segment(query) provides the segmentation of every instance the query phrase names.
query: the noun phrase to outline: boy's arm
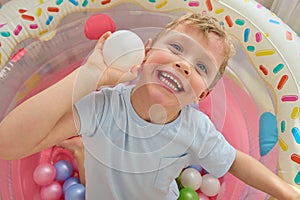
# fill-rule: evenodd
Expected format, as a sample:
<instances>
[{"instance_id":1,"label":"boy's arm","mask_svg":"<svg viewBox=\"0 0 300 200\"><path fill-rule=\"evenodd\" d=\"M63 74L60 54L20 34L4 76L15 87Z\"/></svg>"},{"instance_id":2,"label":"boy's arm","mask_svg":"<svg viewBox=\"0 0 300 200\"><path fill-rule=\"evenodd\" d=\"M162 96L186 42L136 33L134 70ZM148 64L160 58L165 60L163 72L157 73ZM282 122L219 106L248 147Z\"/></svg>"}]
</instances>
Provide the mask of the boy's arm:
<instances>
[{"instance_id":1,"label":"boy's arm","mask_svg":"<svg viewBox=\"0 0 300 200\"><path fill-rule=\"evenodd\" d=\"M69 150L71 152L72 152L75 158L77 163L79 176L81 184L85 185L85 178L84 159L84 148L83 143L80 136L76 136L78 137L73 137L62 142L58 144L58 146Z\"/></svg>"},{"instance_id":2,"label":"boy's arm","mask_svg":"<svg viewBox=\"0 0 300 200\"><path fill-rule=\"evenodd\" d=\"M258 161L250 156L244 153L237 150L236 158L229 171L232 174L247 184L256 188L280 200L300 200L300 190L294 186L287 183L280 178Z\"/></svg>"},{"instance_id":3,"label":"boy's arm","mask_svg":"<svg viewBox=\"0 0 300 200\"><path fill-rule=\"evenodd\" d=\"M47 89L25 101L10 112L0 123L0 158L7 159L18 159L32 154L52 146L72 136L76 135L80 127L78 116L74 108L74 103L87 94L95 90L102 85L113 85L119 82L133 79L137 71L136 67L130 72L125 73L112 68L108 68L104 63L102 55L102 47L105 40L109 37L110 33L106 33L98 41L93 51L89 56L85 64L71 73L63 79Z\"/></svg>"}]
</instances>

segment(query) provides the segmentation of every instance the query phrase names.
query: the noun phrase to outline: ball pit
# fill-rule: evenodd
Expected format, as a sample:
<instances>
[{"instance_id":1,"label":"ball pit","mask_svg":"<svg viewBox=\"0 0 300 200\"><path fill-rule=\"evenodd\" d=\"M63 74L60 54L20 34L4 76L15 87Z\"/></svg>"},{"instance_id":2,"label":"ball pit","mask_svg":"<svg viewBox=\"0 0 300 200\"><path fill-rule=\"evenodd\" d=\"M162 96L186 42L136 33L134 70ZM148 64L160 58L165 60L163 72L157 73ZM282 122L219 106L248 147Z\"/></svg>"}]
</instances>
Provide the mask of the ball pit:
<instances>
[{"instance_id":1,"label":"ball pit","mask_svg":"<svg viewBox=\"0 0 300 200\"><path fill-rule=\"evenodd\" d=\"M300 185L300 143L299 118L300 114L299 99L299 86L300 74L298 64L300 53L300 38L275 15L255 1L247 0L229 0L225 1L209 0L190 1L178 0L147 0L126 2L121 0L97 1L30 1L1 1L0 30L0 83L1 98L0 115L1 119L15 106L29 97L56 82L78 67L94 46L95 42L93 34L89 39L84 33L85 21L96 13L106 13L115 21L117 29L128 29L137 33L144 41L155 33L174 17L182 14L186 11L196 11L213 15L221 21L237 42L237 55L230 60L225 76L210 96L198 108L209 115L216 126L235 147L251 155L259 160L289 183ZM0 196L3 200L18 199L41 199L42 185L38 185L33 178L34 171L40 163L55 163L60 160L69 160L75 168L74 159L68 152L56 148L52 148L20 160L8 161L0 160ZM217 196L206 198L213 199L267 199L266 195L244 185L227 173L220 181L220 190Z\"/></svg>"}]
</instances>

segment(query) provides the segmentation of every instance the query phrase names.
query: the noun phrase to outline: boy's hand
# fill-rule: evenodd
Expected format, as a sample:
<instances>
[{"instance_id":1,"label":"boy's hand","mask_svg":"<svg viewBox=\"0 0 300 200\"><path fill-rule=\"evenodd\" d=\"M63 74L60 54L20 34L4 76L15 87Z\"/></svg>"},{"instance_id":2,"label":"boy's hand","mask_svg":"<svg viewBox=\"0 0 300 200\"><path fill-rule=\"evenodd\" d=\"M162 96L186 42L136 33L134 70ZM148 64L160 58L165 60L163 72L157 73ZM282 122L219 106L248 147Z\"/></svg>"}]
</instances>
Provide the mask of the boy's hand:
<instances>
[{"instance_id":1,"label":"boy's hand","mask_svg":"<svg viewBox=\"0 0 300 200\"><path fill-rule=\"evenodd\" d=\"M134 80L137 77L140 65L136 65L131 67L130 71L126 72L124 72L111 66L110 67L105 64L102 51L103 49L103 45L105 41L111 34L111 32L106 32L106 33L102 35L95 46L95 47L92 53L90 54L85 62L83 67L86 67L90 68L93 72L96 68L103 72L101 77L99 77L98 87L106 85L113 86L117 84L118 83L130 81Z\"/></svg>"},{"instance_id":2,"label":"boy's hand","mask_svg":"<svg viewBox=\"0 0 300 200\"><path fill-rule=\"evenodd\" d=\"M299 200L300 198L300 191L299 187L297 187L293 185L292 184L292 188L296 191L294 192L293 193L293 198L292 196L291 200Z\"/></svg>"},{"instance_id":3,"label":"boy's hand","mask_svg":"<svg viewBox=\"0 0 300 200\"><path fill-rule=\"evenodd\" d=\"M112 67L108 67L104 72L100 81L99 82L98 86L105 86L103 85L109 86L113 86L119 83L131 81L135 79L137 77L140 66L141 65L134 65L128 72L124 72L118 69Z\"/></svg>"}]
</instances>

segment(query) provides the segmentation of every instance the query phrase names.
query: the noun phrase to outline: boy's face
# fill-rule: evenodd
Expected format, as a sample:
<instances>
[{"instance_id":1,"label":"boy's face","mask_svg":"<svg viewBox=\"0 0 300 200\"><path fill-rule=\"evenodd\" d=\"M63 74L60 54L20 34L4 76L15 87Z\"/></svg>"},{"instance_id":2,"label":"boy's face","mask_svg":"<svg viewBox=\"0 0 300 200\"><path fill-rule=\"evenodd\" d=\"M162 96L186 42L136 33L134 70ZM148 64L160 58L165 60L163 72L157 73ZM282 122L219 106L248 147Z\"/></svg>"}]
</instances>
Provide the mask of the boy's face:
<instances>
[{"instance_id":1,"label":"boy's face","mask_svg":"<svg viewBox=\"0 0 300 200\"><path fill-rule=\"evenodd\" d=\"M207 37L199 30L189 25L181 24L174 29L164 34L155 42L150 50L146 53L146 58L140 80L144 84L148 85L151 90L152 96L160 99L164 98L163 104L167 104L180 103L181 107L196 101L200 98L204 98L207 94L208 88L213 81L224 59L224 47L223 42L215 33L208 33Z\"/></svg>"}]
</instances>

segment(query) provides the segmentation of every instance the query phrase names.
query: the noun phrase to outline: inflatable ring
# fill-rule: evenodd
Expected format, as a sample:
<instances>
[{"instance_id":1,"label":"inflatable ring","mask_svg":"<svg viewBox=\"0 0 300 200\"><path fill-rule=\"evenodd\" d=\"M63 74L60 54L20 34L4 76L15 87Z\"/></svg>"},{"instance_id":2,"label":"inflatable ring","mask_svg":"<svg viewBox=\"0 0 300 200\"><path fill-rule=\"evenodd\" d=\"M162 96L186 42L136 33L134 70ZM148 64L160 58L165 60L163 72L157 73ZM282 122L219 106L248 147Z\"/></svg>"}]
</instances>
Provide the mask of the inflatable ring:
<instances>
[{"instance_id":1,"label":"inflatable ring","mask_svg":"<svg viewBox=\"0 0 300 200\"><path fill-rule=\"evenodd\" d=\"M129 1L121 0L41 0L28 2L12 0L2 5L0 13L0 65L1 97L0 118L2 119L13 107L33 94L52 84L80 65L81 61L93 47L95 43L85 38L82 33L84 22L91 15L97 13L105 13L109 15L115 20L118 29L132 29L139 33L145 38L150 36L142 32L139 28L152 27L162 27L173 18L189 11L206 13L214 16L221 21L227 30L237 41L237 55L230 60L226 74L209 99L199 105L199 109L208 114L225 136L233 145L257 158L286 181L295 185L300 185L300 120L299 91L300 69L298 65L300 54L300 37L276 16L257 2L249 0L172 0L133 0ZM53 160L53 154L41 153L16 161L6 161L0 160L0 199L39 199L38 191L39 187L33 182L30 174L38 163L45 159L45 155L49 156L49 160ZM224 190L218 195L224 199L242 199L249 198L265 199L265 195L249 188L238 182L229 175L225 175L222 187ZM220 99L224 99L220 106Z\"/></svg>"}]
</instances>

